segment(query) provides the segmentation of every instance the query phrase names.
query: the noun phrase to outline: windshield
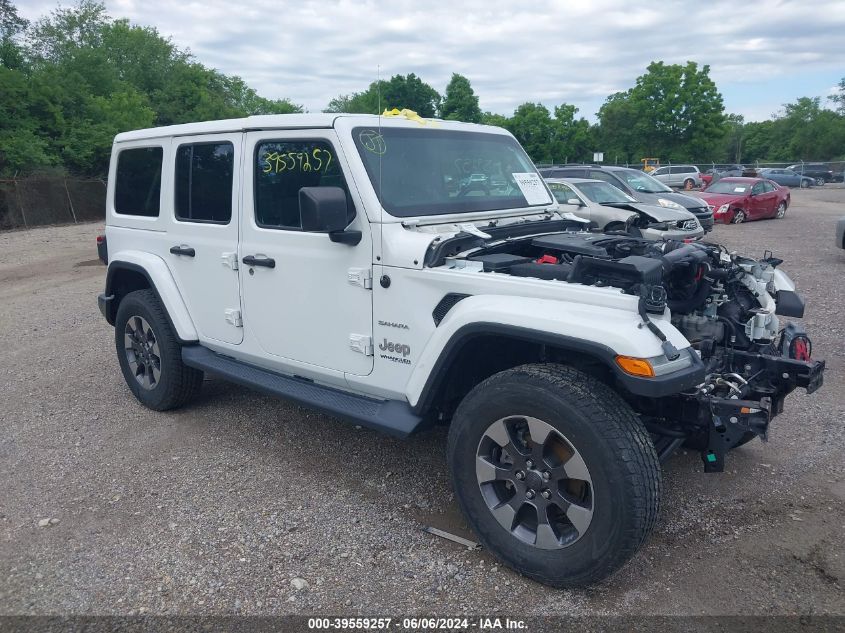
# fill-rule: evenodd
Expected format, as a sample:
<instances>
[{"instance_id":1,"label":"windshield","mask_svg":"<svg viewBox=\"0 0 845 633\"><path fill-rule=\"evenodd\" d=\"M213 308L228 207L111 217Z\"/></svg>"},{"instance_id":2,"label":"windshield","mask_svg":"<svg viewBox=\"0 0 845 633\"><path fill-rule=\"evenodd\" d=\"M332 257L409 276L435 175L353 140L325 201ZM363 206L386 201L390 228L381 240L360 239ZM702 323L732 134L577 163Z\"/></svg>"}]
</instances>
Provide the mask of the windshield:
<instances>
[{"instance_id":1,"label":"windshield","mask_svg":"<svg viewBox=\"0 0 845 633\"><path fill-rule=\"evenodd\" d=\"M720 180L710 186L706 190L707 193L742 194L743 194L750 190L751 185L747 183L735 182Z\"/></svg>"},{"instance_id":2,"label":"windshield","mask_svg":"<svg viewBox=\"0 0 845 633\"><path fill-rule=\"evenodd\" d=\"M673 190L656 179L647 174L633 170L621 170L617 173L634 190L645 193L657 193L672 192Z\"/></svg>"},{"instance_id":3,"label":"windshield","mask_svg":"<svg viewBox=\"0 0 845 633\"><path fill-rule=\"evenodd\" d=\"M610 184L605 182L583 182L576 184L583 194L592 201L601 204L627 203L636 202L636 200Z\"/></svg>"},{"instance_id":4,"label":"windshield","mask_svg":"<svg viewBox=\"0 0 845 633\"><path fill-rule=\"evenodd\" d=\"M405 217L499 210L549 205L553 202L534 165L516 141L510 136L490 133L390 127L381 129L360 127L353 130L353 138L370 180L383 207L391 215Z\"/></svg>"}]
</instances>

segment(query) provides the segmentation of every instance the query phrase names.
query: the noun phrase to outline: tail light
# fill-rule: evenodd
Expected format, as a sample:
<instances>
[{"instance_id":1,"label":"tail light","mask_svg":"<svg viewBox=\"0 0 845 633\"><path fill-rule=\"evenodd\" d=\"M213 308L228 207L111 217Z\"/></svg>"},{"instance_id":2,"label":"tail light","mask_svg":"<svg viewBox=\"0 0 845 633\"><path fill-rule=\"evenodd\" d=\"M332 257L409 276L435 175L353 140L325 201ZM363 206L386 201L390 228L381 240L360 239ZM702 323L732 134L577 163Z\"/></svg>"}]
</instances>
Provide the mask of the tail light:
<instances>
[{"instance_id":1,"label":"tail light","mask_svg":"<svg viewBox=\"0 0 845 633\"><path fill-rule=\"evenodd\" d=\"M97 245L103 244L105 241L105 236L103 235L99 235L96 237L96 241Z\"/></svg>"}]
</instances>

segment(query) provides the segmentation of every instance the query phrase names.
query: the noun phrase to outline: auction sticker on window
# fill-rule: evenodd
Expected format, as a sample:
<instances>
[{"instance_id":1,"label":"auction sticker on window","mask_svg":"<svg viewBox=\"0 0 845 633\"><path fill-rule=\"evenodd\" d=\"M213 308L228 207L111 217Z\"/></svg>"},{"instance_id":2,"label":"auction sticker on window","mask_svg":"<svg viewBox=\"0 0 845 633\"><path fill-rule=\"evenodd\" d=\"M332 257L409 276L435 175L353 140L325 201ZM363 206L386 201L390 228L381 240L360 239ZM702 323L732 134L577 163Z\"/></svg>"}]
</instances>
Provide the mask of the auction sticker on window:
<instances>
[{"instance_id":1,"label":"auction sticker on window","mask_svg":"<svg viewBox=\"0 0 845 633\"><path fill-rule=\"evenodd\" d=\"M537 173L511 173L526 200L528 205L532 206L551 203L548 193L540 177Z\"/></svg>"}]
</instances>

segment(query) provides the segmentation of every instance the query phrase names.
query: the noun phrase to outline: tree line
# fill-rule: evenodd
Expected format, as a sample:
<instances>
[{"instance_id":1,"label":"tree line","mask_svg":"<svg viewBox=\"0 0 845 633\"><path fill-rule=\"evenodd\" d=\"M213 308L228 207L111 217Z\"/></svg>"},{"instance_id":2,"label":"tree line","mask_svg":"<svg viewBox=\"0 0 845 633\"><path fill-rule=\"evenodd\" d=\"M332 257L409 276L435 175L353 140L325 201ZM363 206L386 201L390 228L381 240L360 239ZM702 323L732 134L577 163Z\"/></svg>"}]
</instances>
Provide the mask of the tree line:
<instances>
[{"instance_id":1,"label":"tree line","mask_svg":"<svg viewBox=\"0 0 845 633\"><path fill-rule=\"evenodd\" d=\"M225 74L205 66L153 29L110 17L99 0L80 0L71 8L59 8L31 24L21 18L11 0L0 0L0 174L59 168L78 174L101 175L107 170L111 141L117 132L146 127L260 114L303 112L303 108L289 99L265 99L238 77ZM726 113L723 100L706 64L667 64L653 61L630 89L609 96L599 110L595 124L580 116L576 107L565 102L551 109L540 103L524 102L510 116L482 111L469 79L454 73L442 94L413 73L373 82L362 92L338 95L327 104L325 112L374 113L395 107L411 109L424 116L503 126L513 133L536 163L591 161L596 150L604 153L605 162L638 164L642 157L658 157L663 162L751 163L755 161L828 160L845 158L845 77L840 83L828 109L819 97L802 97L765 121L745 122L742 116Z\"/></svg>"}]
</instances>

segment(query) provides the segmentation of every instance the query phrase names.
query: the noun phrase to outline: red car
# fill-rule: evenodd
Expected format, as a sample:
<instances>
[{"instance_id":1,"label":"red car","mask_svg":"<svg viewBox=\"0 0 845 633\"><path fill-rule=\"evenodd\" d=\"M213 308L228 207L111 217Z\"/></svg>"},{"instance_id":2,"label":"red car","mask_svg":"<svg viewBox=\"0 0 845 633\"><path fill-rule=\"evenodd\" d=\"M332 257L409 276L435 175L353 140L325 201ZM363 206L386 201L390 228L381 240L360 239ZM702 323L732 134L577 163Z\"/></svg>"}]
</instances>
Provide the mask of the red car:
<instances>
[{"instance_id":1,"label":"red car","mask_svg":"<svg viewBox=\"0 0 845 633\"><path fill-rule=\"evenodd\" d=\"M741 223L746 221L770 218L783 218L790 203L790 193L788 188L780 186L775 182L761 178L727 177L719 180L708 187L700 196L708 205L713 212L715 223Z\"/></svg>"}]
</instances>

